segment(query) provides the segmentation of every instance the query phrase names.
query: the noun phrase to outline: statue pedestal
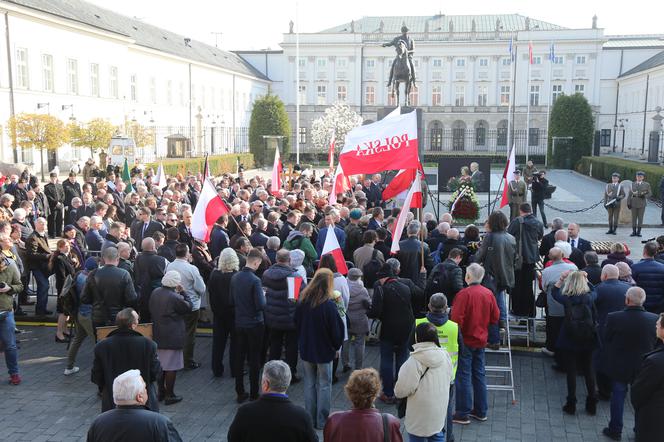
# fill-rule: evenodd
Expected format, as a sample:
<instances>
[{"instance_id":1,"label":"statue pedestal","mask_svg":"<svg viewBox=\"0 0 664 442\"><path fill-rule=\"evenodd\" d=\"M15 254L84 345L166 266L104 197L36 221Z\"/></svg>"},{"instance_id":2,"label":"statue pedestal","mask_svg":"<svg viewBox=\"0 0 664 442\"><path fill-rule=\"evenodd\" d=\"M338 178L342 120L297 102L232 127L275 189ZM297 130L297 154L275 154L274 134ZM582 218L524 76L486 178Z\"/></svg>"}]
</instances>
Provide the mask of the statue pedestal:
<instances>
[{"instance_id":1,"label":"statue pedestal","mask_svg":"<svg viewBox=\"0 0 664 442\"><path fill-rule=\"evenodd\" d=\"M619 224L624 224L631 225L632 218L631 217L631 210L627 208L627 197L626 197L621 200L620 205ZM626 195L628 195L631 190L631 186L632 182L630 180L622 181L620 185Z\"/></svg>"}]
</instances>

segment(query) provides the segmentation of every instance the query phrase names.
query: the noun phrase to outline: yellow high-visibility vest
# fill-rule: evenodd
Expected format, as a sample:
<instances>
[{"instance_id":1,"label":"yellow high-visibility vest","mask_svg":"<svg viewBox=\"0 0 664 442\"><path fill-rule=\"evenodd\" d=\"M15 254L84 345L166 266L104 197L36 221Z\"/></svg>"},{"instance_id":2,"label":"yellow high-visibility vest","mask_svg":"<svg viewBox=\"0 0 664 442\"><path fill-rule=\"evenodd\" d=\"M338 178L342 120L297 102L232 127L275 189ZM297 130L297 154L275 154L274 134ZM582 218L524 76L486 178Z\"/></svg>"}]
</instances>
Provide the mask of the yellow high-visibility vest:
<instances>
[{"instance_id":1,"label":"yellow high-visibility vest","mask_svg":"<svg viewBox=\"0 0 664 442\"><path fill-rule=\"evenodd\" d=\"M450 356L453 366L453 375L452 380L454 380L456 375L458 360L459 345L458 340L458 324L450 320L449 319L446 323L440 326L433 325L436 327L440 345L443 348L445 348ZM415 327L422 323L429 322L426 317L424 318L416 319L415 323Z\"/></svg>"}]
</instances>

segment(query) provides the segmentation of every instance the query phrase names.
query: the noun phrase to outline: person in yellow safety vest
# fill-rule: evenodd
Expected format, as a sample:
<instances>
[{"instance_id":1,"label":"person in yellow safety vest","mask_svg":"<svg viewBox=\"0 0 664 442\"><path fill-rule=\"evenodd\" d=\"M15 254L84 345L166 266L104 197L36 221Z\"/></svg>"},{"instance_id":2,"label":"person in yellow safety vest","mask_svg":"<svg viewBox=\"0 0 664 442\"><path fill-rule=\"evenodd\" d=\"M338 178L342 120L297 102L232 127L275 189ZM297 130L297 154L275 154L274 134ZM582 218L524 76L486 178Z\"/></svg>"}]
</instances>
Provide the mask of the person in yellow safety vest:
<instances>
[{"instance_id":1,"label":"person in yellow safety vest","mask_svg":"<svg viewBox=\"0 0 664 442\"><path fill-rule=\"evenodd\" d=\"M441 293L436 293L431 296L428 306L429 311L424 318L416 319L415 326L425 322L430 322L435 326L438 332L439 342L441 347L446 349L451 358L453 366L453 373L451 385L447 412L446 433L446 442L453 442L454 440L452 419L453 415L453 408L454 382L456 374L460 349L463 344L461 335L458 324L449 319L447 297Z\"/></svg>"}]
</instances>

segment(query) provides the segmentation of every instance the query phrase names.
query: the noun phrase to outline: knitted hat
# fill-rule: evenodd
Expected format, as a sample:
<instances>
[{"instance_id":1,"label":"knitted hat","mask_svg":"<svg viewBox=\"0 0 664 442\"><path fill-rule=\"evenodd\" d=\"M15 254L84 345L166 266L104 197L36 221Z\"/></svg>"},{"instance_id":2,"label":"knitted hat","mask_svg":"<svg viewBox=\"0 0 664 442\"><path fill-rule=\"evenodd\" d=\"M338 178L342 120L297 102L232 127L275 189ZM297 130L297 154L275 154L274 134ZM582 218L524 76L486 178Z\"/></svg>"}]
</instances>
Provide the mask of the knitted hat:
<instances>
[{"instance_id":1,"label":"knitted hat","mask_svg":"<svg viewBox=\"0 0 664 442\"><path fill-rule=\"evenodd\" d=\"M176 271L172 270L167 272L161 280L162 286L167 287L173 288L180 284L181 280L180 274Z\"/></svg>"}]
</instances>

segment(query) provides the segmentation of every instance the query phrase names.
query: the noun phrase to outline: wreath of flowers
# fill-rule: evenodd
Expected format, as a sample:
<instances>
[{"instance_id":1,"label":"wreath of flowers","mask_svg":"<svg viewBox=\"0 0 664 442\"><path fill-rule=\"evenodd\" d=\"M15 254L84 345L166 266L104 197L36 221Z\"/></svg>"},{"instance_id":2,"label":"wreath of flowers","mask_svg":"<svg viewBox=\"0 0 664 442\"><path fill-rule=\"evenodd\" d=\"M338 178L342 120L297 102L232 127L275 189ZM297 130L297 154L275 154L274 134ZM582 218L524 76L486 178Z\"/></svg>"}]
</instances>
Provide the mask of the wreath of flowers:
<instances>
[{"instance_id":1,"label":"wreath of flowers","mask_svg":"<svg viewBox=\"0 0 664 442\"><path fill-rule=\"evenodd\" d=\"M476 221L479 216L479 202L475 192L474 185L470 182L458 182L458 187L452 194L449 200L448 207L451 209L454 203L461 193L464 193L454 207L451 213L456 223L463 224L470 224Z\"/></svg>"}]
</instances>

